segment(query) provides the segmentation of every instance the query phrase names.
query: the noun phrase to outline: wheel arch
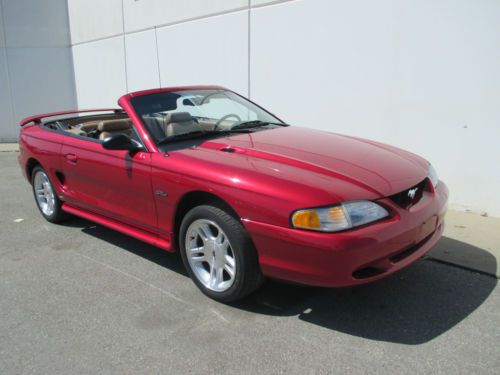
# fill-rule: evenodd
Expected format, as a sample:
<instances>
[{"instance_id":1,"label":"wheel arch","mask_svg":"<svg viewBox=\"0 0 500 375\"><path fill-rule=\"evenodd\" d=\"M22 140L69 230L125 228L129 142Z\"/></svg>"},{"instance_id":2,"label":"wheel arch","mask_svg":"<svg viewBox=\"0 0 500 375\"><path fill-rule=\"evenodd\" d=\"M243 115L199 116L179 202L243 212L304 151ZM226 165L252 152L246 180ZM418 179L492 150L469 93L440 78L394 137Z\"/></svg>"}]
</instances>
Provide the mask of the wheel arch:
<instances>
[{"instance_id":1,"label":"wheel arch","mask_svg":"<svg viewBox=\"0 0 500 375\"><path fill-rule=\"evenodd\" d=\"M26 175L29 182L32 183L32 175L33 169L37 166L39 166L43 168L38 160L32 157L30 157L27 161L25 168L26 168Z\"/></svg>"},{"instance_id":2,"label":"wheel arch","mask_svg":"<svg viewBox=\"0 0 500 375\"><path fill-rule=\"evenodd\" d=\"M224 199L212 193L204 191L197 190L186 193L182 196L177 204L174 216L174 221L173 232L176 239L175 243L178 247L178 236L182 220L186 214L190 210L195 207L206 204L213 205L225 210L227 212L237 220L241 222L240 217L231 205Z\"/></svg>"}]
</instances>

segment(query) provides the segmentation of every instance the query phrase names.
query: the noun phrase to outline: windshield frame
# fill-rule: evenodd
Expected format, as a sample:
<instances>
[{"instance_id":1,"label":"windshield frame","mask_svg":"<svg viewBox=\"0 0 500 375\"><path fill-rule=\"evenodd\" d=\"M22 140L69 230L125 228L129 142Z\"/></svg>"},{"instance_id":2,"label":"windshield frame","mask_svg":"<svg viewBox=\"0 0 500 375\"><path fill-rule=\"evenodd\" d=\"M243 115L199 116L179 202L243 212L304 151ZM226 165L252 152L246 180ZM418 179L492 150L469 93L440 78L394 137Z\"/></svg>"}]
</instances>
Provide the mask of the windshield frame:
<instances>
[{"instance_id":1,"label":"windshield frame","mask_svg":"<svg viewBox=\"0 0 500 375\"><path fill-rule=\"evenodd\" d=\"M160 144L165 142L165 137L161 138L154 134L146 122L144 117L147 117L156 112L146 112L140 106L141 103L147 102L146 98L150 99L156 96L166 98L165 94L171 93L176 94L180 94L176 100L181 99L183 91L188 91L193 95L198 91L202 94L207 91L212 91L203 97L202 102L209 96L215 95L219 93L230 94L230 96L225 95L229 101L233 101L237 104L247 108L251 112L259 119L259 113L274 121L262 121L277 126L287 126L282 120L267 110L243 96L233 91L223 87L217 86L195 86L193 87L180 87L150 90L128 94L120 98L119 103L123 106L133 110L136 119L140 122L141 126L148 135L148 140L155 145L155 148L159 150ZM227 128L219 132L210 130L198 134L200 138L208 136L213 137L218 135L222 136L226 136L232 132ZM168 106L158 99L159 112L168 113L163 107ZM177 111L178 105L176 104L175 108L170 109L167 111ZM242 120L241 123L249 122L247 120ZM196 103L193 107L200 107ZM218 121L217 119L211 118L210 120ZM193 119L197 121L194 115L192 115ZM171 142L177 142L175 139ZM223 115L219 120L224 117Z\"/></svg>"}]
</instances>

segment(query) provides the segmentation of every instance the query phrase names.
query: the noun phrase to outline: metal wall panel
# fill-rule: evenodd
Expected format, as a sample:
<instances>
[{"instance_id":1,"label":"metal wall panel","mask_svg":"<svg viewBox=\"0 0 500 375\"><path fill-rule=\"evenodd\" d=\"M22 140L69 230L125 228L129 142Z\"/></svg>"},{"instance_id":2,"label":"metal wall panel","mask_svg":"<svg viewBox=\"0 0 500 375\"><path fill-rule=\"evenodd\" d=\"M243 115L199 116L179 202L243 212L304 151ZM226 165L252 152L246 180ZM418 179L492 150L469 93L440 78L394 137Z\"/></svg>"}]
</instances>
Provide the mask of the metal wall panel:
<instances>
[{"instance_id":1,"label":"metal wall panel","mask_svg":"<svg viewBox=\"0 0 500 375\"><path fill-rule=\"evenodd\" d=\"M226 86L245 95L248 93L248 15L247 11L232 13L165 27L157 29L161 84L163 86L216 84Z\"/></svg>"},{"instance_id":2,"label":"metal wall panel","mask_svg":"<svg viewBox=\"0 0 500 375\"><path fill-rule=\"evenodd\" d=\"M125 35L126 49L127 86L129 91L135 91L153 88L160 87L159 71L156 45L155 30L146 31Z\"/></svg>"},{"instance_id":3,"label":"metal wall panel","mask_svg":"<svg viewBox=\"0 0 500 375\"><path fill-rule=\"evenodd\" d=\"M176 0L123 0L125 27L126 32L141 30L148 28L174 23L226 12L243 9L248 7L248 0L219 0L215 1L197 0L184 0L180 1Z\"/></svg>"},{"instance_id":4,"label":"metal wall panel","mask_svg":"<svg viewBox=\"0 0 500 375\"><path fill-rule=\"evenodd\" d=\"M73 54L76 88L79 108L84 108L117 106L117 99L127 91L126 86L126 82L125 61L123 36L77 45L73 47Z\"/></svg>"}]
</instances>

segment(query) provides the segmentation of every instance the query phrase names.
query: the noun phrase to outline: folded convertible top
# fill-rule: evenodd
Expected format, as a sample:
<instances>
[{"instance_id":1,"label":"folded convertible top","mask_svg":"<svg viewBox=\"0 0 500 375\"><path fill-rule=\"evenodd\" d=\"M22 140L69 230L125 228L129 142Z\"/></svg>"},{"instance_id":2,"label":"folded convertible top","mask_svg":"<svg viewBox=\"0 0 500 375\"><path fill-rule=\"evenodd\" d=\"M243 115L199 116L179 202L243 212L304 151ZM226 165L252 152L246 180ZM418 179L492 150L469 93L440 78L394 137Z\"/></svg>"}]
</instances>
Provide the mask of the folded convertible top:
<instances>
[{"instance_id":1,"label":"folded convertible top","mask_svg":"<svg viewBox=\"0 0 500 375\"><path fill-rule=\"evenodd\" d=\"M84 113L89 112L111 112L111 111L116 113L123 112L123 109L119 108L107 108L103 109L96 109L74 110L64 111L58 112L54 112L43 114L36 115L28 117L24 119L20 122L20 126L22 127L31 122L37 123L41 123L41 120L44 118L59 116L70 114Z\"/></svg>"}]
</instances>

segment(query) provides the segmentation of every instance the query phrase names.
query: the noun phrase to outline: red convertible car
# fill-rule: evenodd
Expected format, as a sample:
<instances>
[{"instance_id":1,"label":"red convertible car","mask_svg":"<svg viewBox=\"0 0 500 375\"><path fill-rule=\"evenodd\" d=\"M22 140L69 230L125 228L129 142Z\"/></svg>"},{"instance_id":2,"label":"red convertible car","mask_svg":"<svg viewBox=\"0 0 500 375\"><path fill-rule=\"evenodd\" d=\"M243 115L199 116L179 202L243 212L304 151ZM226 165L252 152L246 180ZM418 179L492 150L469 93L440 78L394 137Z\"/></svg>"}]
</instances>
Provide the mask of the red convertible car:
<instances>
[{"instance_id":1,"label":"red convertible car","mask_svg":"<svg viewBox=\"0 0 500 375\"><path fill-rule=\"evenodd\" d=\"M23 172L33 188L35 200L42 215L50 222L59 222L71 214L85 218L172 252L178 250L192 280L209 297L225 302L240 299L258 288L266 277L304 284L329 287L350 286L374 281L400 270L426 254L442 235L448 195L447 188L427 161L411 153L384 144L349 136L287 125L274 115L230 90L215 86L165 88L126 94L119 99L120 108L52 113L29 117L21 122L19 161Z\"/></svg>"}]
</instances>

